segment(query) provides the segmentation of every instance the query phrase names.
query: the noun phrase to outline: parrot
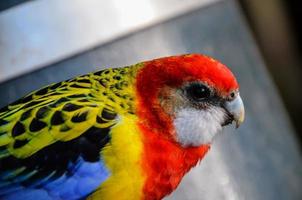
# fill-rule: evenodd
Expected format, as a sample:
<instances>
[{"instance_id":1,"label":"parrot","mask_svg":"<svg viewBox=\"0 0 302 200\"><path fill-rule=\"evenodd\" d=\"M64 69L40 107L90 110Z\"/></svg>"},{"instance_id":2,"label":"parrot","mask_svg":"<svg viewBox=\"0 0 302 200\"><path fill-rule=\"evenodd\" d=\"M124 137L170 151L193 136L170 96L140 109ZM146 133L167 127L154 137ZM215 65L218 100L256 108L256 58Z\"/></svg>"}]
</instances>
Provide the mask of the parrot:
<instances>
[{"instance_id":1,"label":"parrot","mask_svg":"<svg viewBox=\"0 0 302 200\"><path fill-rule=\"evenodd\" d=\"M108 68L49 85L31 93L16 101L0 109L0 200L23 200L32 199L45 200L74 199L105 200L159 200L172 193L177 187L186 173L200 162L209 150L216 135L227 125L235 123L238 128L244 121L244 105L239 93L239 85L234 75L227 67L211 57L201 54L188 54L165 57L118 68Z\"/></svg>"}]
</instances>

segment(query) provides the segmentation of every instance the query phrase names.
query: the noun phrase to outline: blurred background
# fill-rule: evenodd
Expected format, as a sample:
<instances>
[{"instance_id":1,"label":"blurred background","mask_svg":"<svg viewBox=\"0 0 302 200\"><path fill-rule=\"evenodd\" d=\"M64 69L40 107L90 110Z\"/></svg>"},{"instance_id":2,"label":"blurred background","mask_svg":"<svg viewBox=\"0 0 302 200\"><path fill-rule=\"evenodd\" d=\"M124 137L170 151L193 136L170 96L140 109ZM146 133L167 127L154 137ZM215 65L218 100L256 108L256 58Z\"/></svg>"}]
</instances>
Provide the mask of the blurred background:
<instances>
[{"instance_id":1,"label":"blurred background","mask_svg":"<svg viewBox=\"0 0 302 200\"><path fill-rule=\"evenodd\" d=\"M12 102L31 91L51 83L61 81L78 75L111 67L123 66L158 57L194 52L206 54L214 57L231 68L241 85L241 92L246 108L246 122L236 131L227 127L214 143L210 152L202 162L185 177L177 191L166 199L295 199L302 200L302 159L301 155L302 125L301 121L302 105L301 85L302 75L301 59L302 45L301 13L297 1L268 0L264 1L256 0L127 0L123 1L109 0L6 0L0 2L0 107Z\"/></svg>"}]
</instances>

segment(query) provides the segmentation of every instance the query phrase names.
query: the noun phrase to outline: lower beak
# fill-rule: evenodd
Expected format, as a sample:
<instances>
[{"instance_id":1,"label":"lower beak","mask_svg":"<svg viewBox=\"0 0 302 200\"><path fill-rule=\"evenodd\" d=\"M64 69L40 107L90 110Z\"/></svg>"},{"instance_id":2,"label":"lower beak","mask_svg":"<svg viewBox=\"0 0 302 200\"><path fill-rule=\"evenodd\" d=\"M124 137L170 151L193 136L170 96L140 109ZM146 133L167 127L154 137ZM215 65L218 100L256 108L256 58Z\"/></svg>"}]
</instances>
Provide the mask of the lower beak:
<instances>
[{"instance_id":1,"label":"lower beak","mask_svg":"<svg viewBox=\"0 0 302 200\"><path fill-rule=\"evenodd\" d=\"M236 128L237 128L241 125L244 120L245 116L245 111L243 103L241 98L239 94L238 94L236 98L230 101L227 101L225 104L225 108L232 117L236 124Z\"/></svg>"}]
</instances>

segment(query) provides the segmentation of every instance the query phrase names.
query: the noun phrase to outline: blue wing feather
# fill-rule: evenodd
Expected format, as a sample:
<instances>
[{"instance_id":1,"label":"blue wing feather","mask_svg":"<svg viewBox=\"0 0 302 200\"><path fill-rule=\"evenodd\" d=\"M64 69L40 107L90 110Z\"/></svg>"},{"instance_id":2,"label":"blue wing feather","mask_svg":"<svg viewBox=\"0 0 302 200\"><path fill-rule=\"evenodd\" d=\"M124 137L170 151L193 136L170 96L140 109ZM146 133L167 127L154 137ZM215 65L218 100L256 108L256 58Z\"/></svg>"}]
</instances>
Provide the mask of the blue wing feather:
<instances>
[{"instance_id":1,"label":"blue wing feather","mask_svg":"<svg viewBox=\"0 0 302 200\"><path fill-rule=\"evenodd\" d=\"M9 187L2 188L6 195L1 197L4 199L11 199L15 200L34 199L44 200L57 199L80 199L88 195L99 187L110 175L109 171L106 168L102 160L95 162L86 162L83 158L79 158L77 162L77 168L72 175L68 175L64 174L60 177L54 180L50 181L50 176L45 178L38 183L35 184L30 187L25 187L20 184L9 185ZM40 185L40 188L35 186Z\"/></svg>"},{"instance_id":2,"label":"blue wing feather","mask_svg":"<svg viewBox=\"0 0 302 200\"><path fill-rule=\"evenodd\" d=\"M0 159L0 199L11 199L18 200L37 199L41 200L54 199L81 199L87 196L98 188L110 175L100 155L101 150L110 140L109 132L111 127L103 128L92 127L84 133L79 138L66 142L58 142L46 147L30 157L24 159L20 159L12 156Z\"/></svg>"}]
</instances>

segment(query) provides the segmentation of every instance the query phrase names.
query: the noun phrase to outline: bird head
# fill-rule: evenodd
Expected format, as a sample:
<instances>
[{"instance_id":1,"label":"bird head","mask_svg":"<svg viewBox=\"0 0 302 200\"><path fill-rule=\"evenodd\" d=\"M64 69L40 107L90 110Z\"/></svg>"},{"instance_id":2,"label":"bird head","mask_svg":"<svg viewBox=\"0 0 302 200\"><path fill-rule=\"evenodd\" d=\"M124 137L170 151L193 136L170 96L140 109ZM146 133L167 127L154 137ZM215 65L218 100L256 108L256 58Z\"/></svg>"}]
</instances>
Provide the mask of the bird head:
<instances>
[{"instance_id":1,"label":"bird head","mask_svg":"<svg viewBox=\"0 0 302 200\"><path fill-rule=\"evenodd\" d=\"M197 54L189 54L187 55L175 56L158 59L142 63L142 66L138 72L136 82L136 92L138 96L138 115L143 119L143 123L148 127L152 129L185 147L192 147L210 144L217 133L221 130L223 126L230 124L234 121L237 128L244 121L244 108L243 103L239 94L239 86L232 72L224 65L210 57Z\"/></svg>"}]
</instances>

